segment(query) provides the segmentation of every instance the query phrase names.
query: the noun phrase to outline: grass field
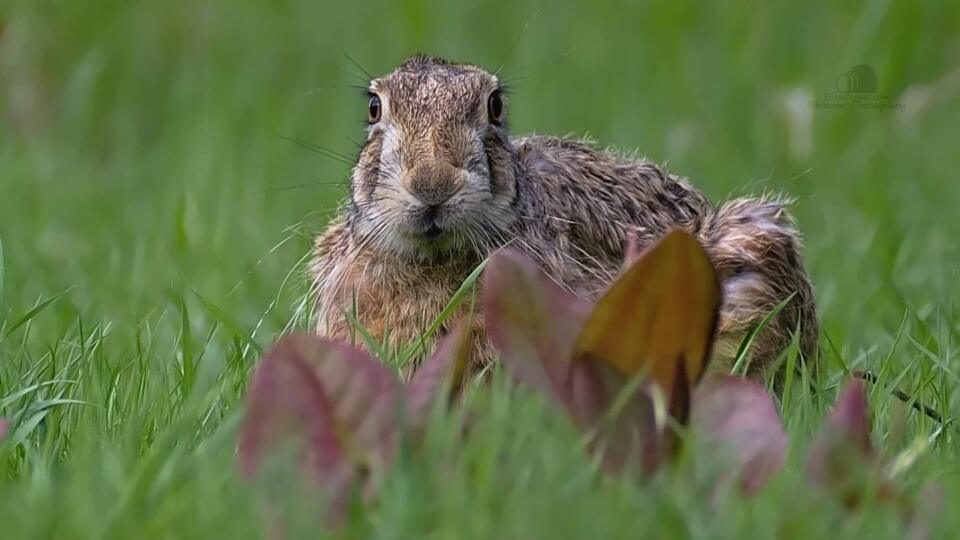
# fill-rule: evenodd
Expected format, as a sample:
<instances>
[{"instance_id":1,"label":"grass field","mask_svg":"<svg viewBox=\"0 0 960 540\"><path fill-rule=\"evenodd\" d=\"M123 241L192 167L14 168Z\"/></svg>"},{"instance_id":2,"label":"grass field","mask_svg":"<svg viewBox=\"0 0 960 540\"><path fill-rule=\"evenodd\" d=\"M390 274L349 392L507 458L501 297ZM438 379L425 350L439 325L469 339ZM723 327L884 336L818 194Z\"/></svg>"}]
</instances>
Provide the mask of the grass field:
<instances>
[{"instance_id":1,"label":"grass field","mask_svg":"<svg viewBox=\"0 0 960 540\"><path fill-rule=\"evenodd\" d=\"M807 484L802 453L849 367L868 368L881 376L870 392L877 443L886 455L916 458L896 477L935 537L952 538L959 529L960 443L955 420L960 414L960 294L960 146L960 3L932 1L815 2L776 7L760 2L505 2L495 5L450 1L363 2L235 1L8 0L0 4L0 416L15 420L0 449L0 538L257 538L265 534L264 497L275 499L289 537L322 537L317 500L288 473L266 486L248 486L237 475L234 452L244 390L260 351L286 328L306 325L299 306L307 286L302 258L345 192L349 166L305 149L289 138L352 154L363 133L365 70L383 74L409 54L424 51L502 69L512 88L513 131L589 135L606 145L634 149L688 177L714 199L772 190L794 196L823 320L826 368L816 396L796 390L783 398L782 414L793 443L788 466L754 499L710 498L697 451L648 484L598 476L565 419L532 393L511 389L503 376L472 396L468 408L477 423L466 442L457 438L458 413L435 417L424 452L401 456L376 507L354 511L339 536L350 538L846 538L903 538L918 532L881 503L851 511ZM888 103L892 110L856 109L837 94L836 79L855 65L868 64L878 76L874 103ZM896 386L943 412L947 427L911 411L889 394ZM922 492L932 482L942 490L941 513Z\"/></svg>"}]
</instances>

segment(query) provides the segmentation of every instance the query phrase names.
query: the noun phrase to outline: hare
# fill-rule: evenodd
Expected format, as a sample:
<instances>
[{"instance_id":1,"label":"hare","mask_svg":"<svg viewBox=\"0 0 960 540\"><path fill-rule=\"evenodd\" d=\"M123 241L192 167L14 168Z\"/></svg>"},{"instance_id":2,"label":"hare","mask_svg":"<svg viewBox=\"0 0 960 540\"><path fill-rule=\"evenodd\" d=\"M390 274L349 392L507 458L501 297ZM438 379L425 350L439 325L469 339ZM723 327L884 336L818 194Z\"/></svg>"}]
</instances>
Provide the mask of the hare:
<instances>
[{"instance_id":1,"label":"hare","mask_svg":"<svg viewBox=\"0 0 960 540\"><path fill-rule=\"evenodd\" d=\"M350 196L341 213L316 240L312 265L316 332L343 340L352 334L353 316L376 339L398 346L420 339L470 272L492 252L507 244L531 256L553 280L580 297L594 300L614 278L623 262L628 234L645 246L672 228L681 228L698 237L714 264L722 286L723 299L713 352L713 366L728 370L744 337L781 303L786 303L755 338L748 376L763 377L798 330L801 354L810 359L817 348L818 324L811 285L803 265L799 235L784 202L775 198L740 198L716 207L684 179L671 174L650 162L599 149L589 141L534 135L511 138L507 128L507 99L496 75L474 66L421 55L410 58L391 73L369 83L367 137L352 171ZM480 331L476 340L477 363L496 358Z\"/></svg>"}]
</instances>

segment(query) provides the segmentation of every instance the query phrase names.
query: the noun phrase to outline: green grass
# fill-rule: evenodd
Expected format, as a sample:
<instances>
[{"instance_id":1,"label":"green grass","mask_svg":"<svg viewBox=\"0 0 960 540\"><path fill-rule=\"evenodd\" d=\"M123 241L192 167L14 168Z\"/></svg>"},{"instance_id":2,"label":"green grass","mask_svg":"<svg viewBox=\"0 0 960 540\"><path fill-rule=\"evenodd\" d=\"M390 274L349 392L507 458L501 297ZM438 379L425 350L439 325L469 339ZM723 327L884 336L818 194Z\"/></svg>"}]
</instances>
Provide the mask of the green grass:
<instances>
[{"instance_id":1,"label":"green grass","mask_svg":"<svg viewBox=\"0 0 960 540\"><path fill-rule=\"evenodd\" d=\"M421 50L498 68L512 85L511 124L514 132L588 133L604 144L637 150L685 175L713 198L775 190L794 196L823 318L826 368L812 397L803 380L787 380L781 411L794 443L787 468L762 494L748 502L709 494L710 464L694 446L675 467L646 484L599 477L566 420L529 392L511 389L499 374L490 388L472 394L465 411L436 415L424 451L403 453L371 511L353 510L342 536L359 538L523 538L725 538L904 537L903 525L889 507L870 505L852 514L806 483L802 451L848 369L870 369L880 377L871 390L877 441L886 455L917 458L897 478L923 515L933 510L920 491L930 481L942 487L945 510L960 504L960 442L955 424L941 427L889 395L895 386L933 406L952 422L960 413L958 293L960 171L960 4L929 1L816 2L793 6L662 1L628 4L519 1L494 5L440 1L338 3L291 1L130 2L115 0L15 0L0 4L0 412L17 427L0 447L0 538L244 538L264 535L267 493L291 537L324 536L317 525L318 501L287 470L267 485L247 486L237 475L233 450L246 382L261 350L286 328L306 325L304 254L345 193L348 166L288 139L351 155L362 135L364 74L342 51L373 73L385 72L407 55ZM841 73L864 62L877 71L880 93L904 106L900 112L813 109ZM960 527L958 514L946 510L927 520L936 536L951 538ZM456 427L460 413L475 419L469 438L461 442Z\"/></svg>"}]
</instances>

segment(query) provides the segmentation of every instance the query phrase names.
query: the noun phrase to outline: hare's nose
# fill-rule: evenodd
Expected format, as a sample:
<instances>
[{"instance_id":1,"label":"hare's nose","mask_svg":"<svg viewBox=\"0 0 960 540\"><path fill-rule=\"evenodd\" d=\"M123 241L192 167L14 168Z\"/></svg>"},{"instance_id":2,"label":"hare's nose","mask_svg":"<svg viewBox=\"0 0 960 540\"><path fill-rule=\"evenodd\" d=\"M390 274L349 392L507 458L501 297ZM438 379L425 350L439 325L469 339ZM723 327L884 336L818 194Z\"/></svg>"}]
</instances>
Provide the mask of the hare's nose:
<instances>
[{"instance_id":1,"label":"hare's nose","mask_svg":"<svg viewBox=\"0 0 960 540\"><path fill-rule=\"evenodd\" d=\"M465 178L464 172L450 165L439 163L431 163L418 166L408 173L406 187L414 196L424 204L430 206L439 206L451 198L462 188Z\"/></svg>"}]
</instances>

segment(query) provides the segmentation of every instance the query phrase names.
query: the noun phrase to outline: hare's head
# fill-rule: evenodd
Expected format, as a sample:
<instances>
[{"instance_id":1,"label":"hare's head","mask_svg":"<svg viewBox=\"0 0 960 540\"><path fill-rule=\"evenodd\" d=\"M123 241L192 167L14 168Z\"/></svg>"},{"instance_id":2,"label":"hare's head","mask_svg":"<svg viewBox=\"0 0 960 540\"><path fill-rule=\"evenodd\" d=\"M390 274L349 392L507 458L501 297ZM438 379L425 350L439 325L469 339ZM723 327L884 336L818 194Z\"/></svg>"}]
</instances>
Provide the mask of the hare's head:
<instances>
[{"instance_id":1,"label":"hare's head","mask_svg":"<svg viewBox=\"0 0 960 540\"><path fill-rule=\"evenodd\" d=\"M516 178L516 158L506 130L506 100L497 76L472 65L455 64L431 57L419 56L409 59L393 72L370 82L368 96L368 135L352 174L350 220L360 245L381 247L401 256L436 262L470 253L483 253L505 241L515 220Z\"/></svg>"}]
</instances>

